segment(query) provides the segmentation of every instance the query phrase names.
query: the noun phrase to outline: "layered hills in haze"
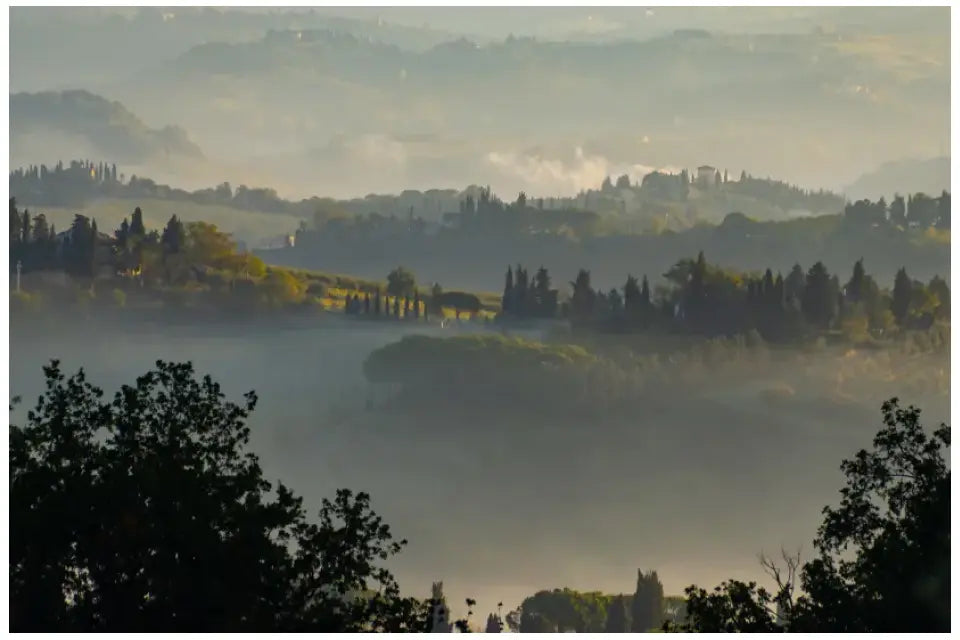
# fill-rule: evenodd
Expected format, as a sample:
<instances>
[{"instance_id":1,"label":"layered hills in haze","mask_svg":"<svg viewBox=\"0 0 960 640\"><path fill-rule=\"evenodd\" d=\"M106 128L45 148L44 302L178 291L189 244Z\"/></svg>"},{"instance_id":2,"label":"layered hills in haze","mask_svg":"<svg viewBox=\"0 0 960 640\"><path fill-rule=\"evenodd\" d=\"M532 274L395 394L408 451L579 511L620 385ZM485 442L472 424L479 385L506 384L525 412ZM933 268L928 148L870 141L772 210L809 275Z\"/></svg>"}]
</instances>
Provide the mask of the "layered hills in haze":
<instances>
[{"instance_id":1,"label":"layered hills in haze","mask_svg":"<svg viewBox=\"0 0 960 640\"><path fill-rule=\"evenodd\" d=\"M272 186L288 198L324 194L335 197L488 183L499 193L526 191L533 196L570 195L623 172L637 178L653 168L692 168L702 164L760 176L773 176L807 187L841 189L883 162L940 156L949 135L949 32L945 9L902 11L896 21L885 11L789 10L748 13L686 9L679 12L634 10L517 10L503 14L499 31L483 10L438 15L427 25L415 21L415 12L248 12L168 9L129 14L83 13L93 34L108 21L123 21L123 39L142 32L143 46L124 45L138 64L121 69L93 54L98 50L82 33L68 36L83 55L61 56L64 69L24 73L30 33L56 34L63 24L26 10L11 22L23 32L12 39L12 88L37 88L47 73L47 87L61 87L76 66L75 79L89 78L87 89L120 101L148 123L174 123L187 129L209 159L207 184L223 181ZM94 78L88 69L103 65Z\"/></svg>"}]
</instances>

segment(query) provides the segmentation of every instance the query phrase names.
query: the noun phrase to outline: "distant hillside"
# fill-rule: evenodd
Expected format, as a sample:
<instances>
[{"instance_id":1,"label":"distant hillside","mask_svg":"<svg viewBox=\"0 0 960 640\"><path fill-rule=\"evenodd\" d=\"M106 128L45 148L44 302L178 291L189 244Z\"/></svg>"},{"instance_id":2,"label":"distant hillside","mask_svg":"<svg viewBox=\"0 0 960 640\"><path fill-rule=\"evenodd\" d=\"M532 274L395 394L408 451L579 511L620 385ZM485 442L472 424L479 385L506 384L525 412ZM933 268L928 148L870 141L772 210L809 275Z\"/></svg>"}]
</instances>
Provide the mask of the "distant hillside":
<instances>
[{"instance_id":1,"label":"distant hillside","mask_svg":"<svg viewBox=\"0 0 960 640\"><path fill-rule=\"evenodd\" d=\"M160 129L151 129L119 102L112 102L102 97L82 90L60 92L18 93L10 95L10 153L12 162L35 147L60 141L75 148L79 146L86 152L118 162L137 164L160 158L175 156L186 158L203 158L203 153L182 128L168 125Z\"/></svg>"},{"instance_id":2,"label":"distant hillside","mask_svg":"<svg viewBox=\"0 0 960 640\"><path fill-rule=\"evenodd\" d=\"M253 42L206 42L151 70L111 86L110 91L148 118L172 117L194 132L207 154L255 164L265 183L296 182L338 197L476 182L490 184L499 192L572 195L610 174L628 172L633 166L690 167L708 161L731 171L780 176L794 183L840 186L872 167L864 159L933 155L949 123L949 74L943 70L949 43L945 37L886 36L879 38L824 34L768 35L681 32L645 40L604 43L554 42L515 37L493 43L459 38L418 52L335 29L278 29Z\"/></svg>"},{"instance_id":3,"label":"distant hillside","mask_svg":"<svg viewBox=\"0 0 960 640\"><path fill-rule=\"evenodd\" d=\"M863 175L843 191L850 199L874 198L881 194L889 200L894 193L903 194L921 192L934 196L945 190L951 190L950 157L938 157L924 160L909 160L885 163L875 170Z\"/></svg>"}]
</instances>

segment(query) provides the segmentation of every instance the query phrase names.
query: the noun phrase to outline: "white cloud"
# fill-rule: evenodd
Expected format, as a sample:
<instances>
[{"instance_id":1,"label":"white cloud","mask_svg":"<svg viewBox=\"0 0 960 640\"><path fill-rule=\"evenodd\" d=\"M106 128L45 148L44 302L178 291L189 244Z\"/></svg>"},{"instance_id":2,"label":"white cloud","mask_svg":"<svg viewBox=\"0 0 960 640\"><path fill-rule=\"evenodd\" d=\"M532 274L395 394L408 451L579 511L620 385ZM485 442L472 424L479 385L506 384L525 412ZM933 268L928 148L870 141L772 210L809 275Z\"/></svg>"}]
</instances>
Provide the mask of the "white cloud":
<instances>
[{"instance_id":1,"label":"white cloud","mask_svg":"<svg viewBox=\"0 0 960 640\"><path fill-rule=\"evenodd\" d=\"M670 167L657 167L636 163L615 163L601 155L587 155L582 148L576 147L572 162L554 158L548 158L538 154L522 154L510 151L492 151L485 156L486 163L503 174L521 182L527 190L533 193L548 193L560 195L573 195L582 190L598 188L606 176L616 177L625 174L629 175L633 182L641 180L643 176L655 170L675 172L680 170Z\"/></svg>"}]
</instances>

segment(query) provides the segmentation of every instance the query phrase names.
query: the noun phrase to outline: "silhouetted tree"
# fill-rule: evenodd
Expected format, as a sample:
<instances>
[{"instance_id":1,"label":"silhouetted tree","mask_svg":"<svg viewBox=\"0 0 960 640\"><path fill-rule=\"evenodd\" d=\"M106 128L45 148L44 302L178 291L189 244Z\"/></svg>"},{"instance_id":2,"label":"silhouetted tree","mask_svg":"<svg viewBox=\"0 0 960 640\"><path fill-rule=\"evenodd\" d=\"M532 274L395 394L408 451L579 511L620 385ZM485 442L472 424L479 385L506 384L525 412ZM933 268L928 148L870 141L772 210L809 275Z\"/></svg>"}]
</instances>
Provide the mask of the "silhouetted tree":
<instances>
[{"instance_id":1,"label":"silhouetted tree","mask_svg":"<svg viewBox=\"0 0 960 640\"><path fill-rule=\"evenodd\" d=\"M907 225L906 208L906 204L903 197L898 194L895 194L894 198L891 202L889 208L889 220L892 225L906 227Z\"/></svg>"},{"instance_id":2,"label":"silhouetted tree","mask_svg":"<svg viewBox=\"0 0 960 640\"><path fill-rule=\"evenodd\" d=\"M580 269L575 280L571 284L573 290L571 301L571 312L572 318L579 323L591 317L593 313L596 296L590 285L590 272L584 269Z\"/></svg>"},{"instance_id":3,"label":"silhouetted tree","mask_svg":"<svg viewBox=\"0 0 960 640\"><path fill-rule=\"evenodd\" d=\"M416 282L412 273L408 270L402 267L397 267L388 274L387 279L387 294L395 297L400 297L412 295L416 287Z\"/></svg>"},{"instance_id":4,"label":"silhouetted tree","mask_svg":"<svg viewBox=\"0 0 960 640\"><path fill-rule=\"evenodd\" d=\"M638 570L637 586L633 598L631 632L636 633L643 633L658 628L662 625L663 599L663 587L658 578L656 570L645 574L642 570Z\"/></svg>"},{"instance_id":5,"label":"silhouetted tree","mask_svg":"<svg viewBox=\"0 0 960 640\"><path fill-rule=\"evenodd\" d=\"M641 312L642 305L641 300L641 294L637 279L633 275L628 275L624 288L624 292L623 296L625 311L631 318L635 320Z\"/></svg>"},{"instance_id":6,"label":"silhouetted tree","mask_svg":"<svg viewBox=\"0 0 960 640\"><path fill-rule=\"evenodd\" d=\"M401 597L394 577L377 563L399 552L405 543L395 541L388 526L370 509L369 495L339 489L334 500L323 500L317 521L308 520L301 498L281 484L275 487L264 478L257 457L247 450L250 431L245 421L257 402L251 391L240 406L225 400L219 386L208 377L197 379L190 364L157 363L156 368L120 390L111 401L101 402L102 392L87 381L83 371L67 379L55 361L45 370L46 390L22 425L10 426L10 625L12 631L73 632L307 632L408 631L422 628L425 614L415 601Z\"/></svg>"},{"instance_id":7,"label":"silhouetted tree","mask_svg":"<svg viewBox=\"0 0 960 640\"><path fill-rule=\"evenodd\" d=\"M186 232L183 224L176 215L173 215L168 222L163 231L161 237L161 244L166 254L176 254L181 252L184 248L186 237Z\"/></svg>"},{"instance_id":8,"label":"silhouetted tree","mask_svg":"<svg viewBox=\"0 0 960 640\"><path fill-rule=\"evenodd\" d=\"M649 283L646 275L644 275L642 281L640 296L640 302L645 312L649 311L651 307L651 299Z\"/></svg>"},{"instance_id":9,"label":"silhouetted tree","mask_svg":"<svg viewBox=\"0 0 960 640\"><path fill-rule=\"evenodd\" d=\"M863 293L865 280L865 271L863 265L863 258L861 258L854 264L853 272L850 279L846 285L845 290L847 299L853 302L859 302Z\"/></svg>"},{"instance_id":10,"label":"silhouetted tree","mask_svg":"<svg viewBox=\"0 0 960 640\"><path fill-rule=\"evenodd\" d=\"M818 261L810 269L807 274L805 285L801 300L801 308L807 321L821 329L828 329L835 315L836 303L836 293L832 290L830 274L823 263Z\"/></svg>"},{"instance_id":11,"label":"silhouetted tree","mask_svg":"<svg viewBox=\"0 0 960 640\"><path fill-rule=\"evenodd\" d=\"M906 325L906 321L912 296L912 282L907 274L906 269L902 267L896 273L892 295L891 310L896 321L901 327Z\"/></svg>"},{"instance_id":12,"label":"silhouetted tree","mask_svg":"<svg viewBox=\"0 0 960 640\"><path fill-rule=\"evenodd\" d=\"M630 630L628 622L627 608L624 596L616 596L611 602L607 610L607 616L604 629L604 633L628 633Z\"/></svg>"},{"instance_id":13,"label":"silhouetted tree","mask_svg":"<svg viewBox=\"0 0 960 640\"><path fill-rule=\"evenodd\" d=\"M513 312L514 282L512 267L508 265L508 270L505 277L505 285L502 297L501 307L504 313L509 313Z\"/></svg>"},{"instance_id":14,"label":"silhouetted tree","mask_svg":"<svg viewBox=\"0 0 960 640\"><path fill-rule=\"evenodd\" d=\"M143 215L140 207L136 207L132 215L130 227L130 235L136 237L142 237L146 235L146 231L143 220Z\"/></svg>"},{"instance_id":15,"label":"silhouetted tree","mask_svg":"<svg viewBox=\"0 0 960 640\"><path fill-rule=\"evenodd\" d=\"M919 422L920 410L914 407L902 409L895 397L882 405L884 427L875 436L872 451L863 450L840 464L846 479L839 507L824 508L824 520L813 543L818 557L802 566L800 586L803 594L794 601L791 580L778 585L778 593L772 594L750 582L727 581L710 593L691 585L687 590L688 622L676 628L683 631L716 632L786 631L809 633L899 633L947 632L950 628L950 471L944 450L950 447L950 427L944 424L929 434ZM780 606L782 630L776 624L774 603Z\"/></svg>"},{"instance_id":16,"label":"silhouetted tree","mask_svg":"<svg viewBox=\"0 0 960 640\"><path fill-rule=\"evenodd\" d=\"M792 268L784 282L784 291L786 301L799 307L805 286L806 280L802 267L796 263Z\"/></svg>"}]
</instances>

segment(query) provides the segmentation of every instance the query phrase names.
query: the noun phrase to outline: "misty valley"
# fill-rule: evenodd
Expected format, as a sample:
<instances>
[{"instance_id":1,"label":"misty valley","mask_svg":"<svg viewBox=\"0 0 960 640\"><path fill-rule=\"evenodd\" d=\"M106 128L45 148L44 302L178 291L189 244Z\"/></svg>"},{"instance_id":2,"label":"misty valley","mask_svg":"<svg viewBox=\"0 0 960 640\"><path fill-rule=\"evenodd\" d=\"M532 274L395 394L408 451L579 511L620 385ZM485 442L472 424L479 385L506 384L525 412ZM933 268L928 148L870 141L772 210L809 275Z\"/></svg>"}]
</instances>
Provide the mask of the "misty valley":
<instances>
[{"instance_id":1,"label":"misty valley","mask_svg":"<svg viewBox=\"0 0 960 640\"><path fill-rule=\"evenodd\" d=\"M946 9L708 8L475 8L182 9L16 9L11 12L11 135L9 184L10 630L18 632L942 632L950 629L951 196L948 159L934 142L949 131ZM29 38L61 38L98 70L45 71L26 58ZM326 91L316 123L295 106L267 132L261 110L279 108L264 82L272 76L296 104ZM226 143L226 132L246 121L252 146L271 149L268 161ZM750 133L794 148L790 161L733 140ZM712 99L715 113L692 122L670 114L671 105ZM144 44L127 61L106 60L102 42L126 43L133 32ZM160 110L149 98L172 86L183 93L183 104ZM639 98L631 73L643 74L663 105ZM617 97L585 119L576 110L603 95ZM620 139L635 129L655 138L632 150ZM797 119L789 133L770 120L786 108ZM573 145L576 163L552 159L554 146ZM512 87L505 98L485 117L480 103ZM504 32L507 15L528 16L528 26ZM561 96L570 98L540 119L531 115ZM838 150L831 160L812 148L828 141ZM848 186L810 180L844 175Z\"/></svg>"}]
</instances>

